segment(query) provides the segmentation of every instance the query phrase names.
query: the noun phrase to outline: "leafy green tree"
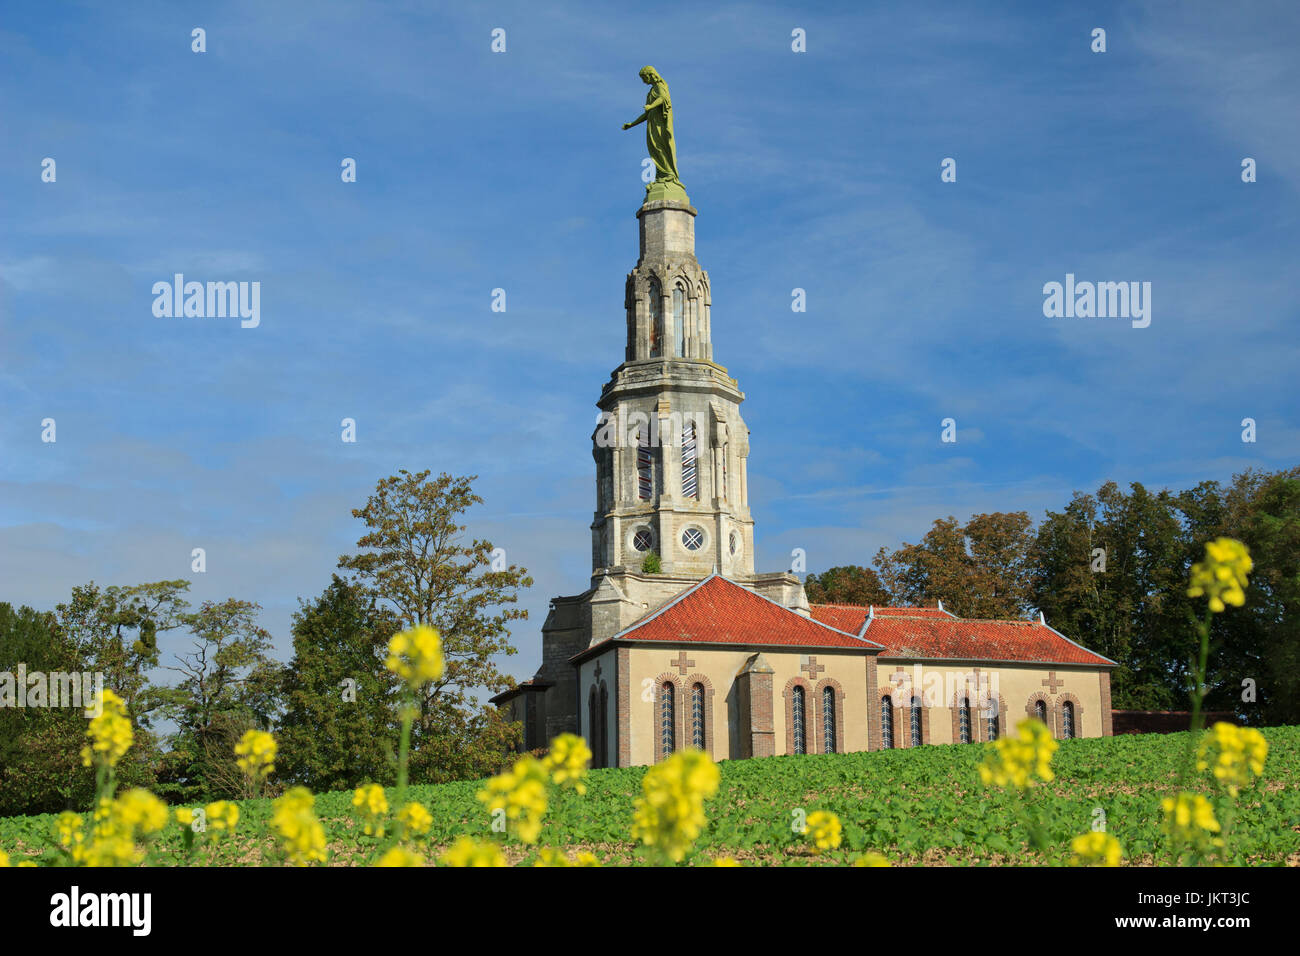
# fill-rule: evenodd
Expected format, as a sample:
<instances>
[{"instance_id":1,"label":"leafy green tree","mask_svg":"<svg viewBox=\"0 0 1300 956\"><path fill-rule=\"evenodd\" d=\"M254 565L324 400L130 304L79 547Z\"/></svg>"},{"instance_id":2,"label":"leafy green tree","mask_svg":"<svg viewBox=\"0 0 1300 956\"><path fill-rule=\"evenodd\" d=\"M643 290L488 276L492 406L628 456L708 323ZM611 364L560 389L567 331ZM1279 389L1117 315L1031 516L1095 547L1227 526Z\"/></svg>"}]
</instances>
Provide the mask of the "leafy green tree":
<instances>
[{"instance_id":1,"label":"leafy green tree","mask_svg":"<svg viewBox=\"0 0 1300 956\"><path fill-rule=\"evenodd\" d=\"M153 787L161 750L152 725L164 701L149 674L159 663L158 636L183 626L189 605L184 596L191 584L186 580L173 580L101 589L94 582L74 588L70 601L57 605L55 613L60 629L75 646L80 669L102 675L104 687L115 691L125 702L133 728L134 743L116 769L119 786ZM93 771L83 768L83 773L93 782Z\"/></svg>"},{"instance_id":2,"label":"leafy green tree","mask_svg":"<svg viewBox=\"0 0 1300 956\"><path fill-rule=\"evenodd\" d=\"M339 567L353 571L371 596L389 603L403 625L428 624L440 631L446 663L444 676L425 688L412 738L412 780L435 781L457 778L470 765L496 766L501 752L517 738L517 726L505 722L483 698L511 687L513 682L499 671L494 658L517 653L509 641L508 622L527 617L526 610L516 607L519 590L533 584L524 568L509 564L488 540L465 539L460 516L483 500L471 490L476 476L456 477L443 473L431 481L428 470L413 474L405 471L380 481L364 507L352 512L366 524L367 531L358 541L358 554L340 556Z\"/></svg>"},{"instance_id":3,"label":"leafy green tree","mask_svg":"<svg viewBox=\"0 0 1300 956\"><path fill-rule=\"evenodd\" d=\"M1254 564L1244 606L1213 616L1206 708L1232 710L1254 723L1275 725L1300 722L1300 623L1295 616L1300 608L1300 467L1270 474L1254 470L1238 474L1226 489L1215 482L1204 482L1177 497L1188 527L1188 562L1203 560L1203 544L1220 536L1237 538L1249 547ZM1255 701L1246 700L1248 688L1254 691Z\"/></svg>"},{"instance_id":4,"label":"leafy green tree","mask_svg":"<svg viewBox=\"0 0 1300 956\"><path fill-rule=\"evenodd\" d=\"M90 803L94 787L93 773L81 767L80 754L87 722L82 709L74 707L28 707L0 706L0 816L54 812ZM53 614L0 602L0 672L16 676L21 663L27 674L75 673L82 670L75 643L63 632Z\"/></svg>"},{"instance_id":5,"label":"leafy green tree","mask_svg":"<svg viewBox=\"0 0 1300 956\"><path fill-rule=\"evenodd\" d=\"M1033 603L1046 614L1049 623L1072 639L1120 664L1112 674L1112 702L1119 709L1177 709L1185 707L1194 634L1190 625L1191 604L1186 595L1188 543L1174 496L1165 490L1154 494L1135 482L1127 494L1114 482L1105 482L1095 496L1076 493L1063 512L1048 512L1038 530L1031 557Z\"/></svg>"},{"instance_id":6,"label":"leafy green tree","mask_svg":"<svg viewBox=\"0 0 1300 956\"><path fill-rule=\"evenodd\" d=\"M873 569L857 566L836 566L828 569L820 574L811 573L807 575L804 584L808 601L813 604L833 603L866 606L888 606L892 598Z\"/></svg>"},{"instance_id":7,"label":"leafy green tree","mask_svg":"<svg viewBox=\"0 0 1300 956\"><path fill-rule=\"evenodd\" d=\"M103 673L105 685L124 700L135 729L148 730L152 725L152 715L162 704L148 673L159 664L158 639L159 634L184 626L189 605L184 596L191 584L186 580L172 580L125 587L113 586L101 590L94 582L74 588L70 602L56 606L56 612L60 625L75 644L85 668Z\"/></svg>"},{"instance_id":8,"label":"leafy green tree","mask_svg":"<svg viewBox=\"0 0 1300 956\"><path fill-rule=\"evenodd\" d=\"M401 628L396 613L379 605L368 591L335 575L326 590L313 602L303 602L293 620L293 659L284 672L285 712L276 735L280 745L277 774L282 778L318 791L352 789L366 782L388 782L393 778L397 735L395 710L397 680L384 666L389 638Z\"/></svg>"},{"instance_id":9,"label":"leafy green tree","mask_svg":"<svg viewBox=\"0 0 1300 956\"><path fill-rule=\"evenodd\" d=\"M182 800L252 796L234 758L234 747L247 729L269 727L275 713L281 676L279 666L269 656L270 634L255 622L260 605L232 598L219 603L205 602L196 613L185 615L184 622L195 640L192 652L175 656L176 663L166 668L180 675L178 684L156 692L164 702L164 711L177 725L173 749L166 758L159 790Z\"/></svg>"}]
</instances>

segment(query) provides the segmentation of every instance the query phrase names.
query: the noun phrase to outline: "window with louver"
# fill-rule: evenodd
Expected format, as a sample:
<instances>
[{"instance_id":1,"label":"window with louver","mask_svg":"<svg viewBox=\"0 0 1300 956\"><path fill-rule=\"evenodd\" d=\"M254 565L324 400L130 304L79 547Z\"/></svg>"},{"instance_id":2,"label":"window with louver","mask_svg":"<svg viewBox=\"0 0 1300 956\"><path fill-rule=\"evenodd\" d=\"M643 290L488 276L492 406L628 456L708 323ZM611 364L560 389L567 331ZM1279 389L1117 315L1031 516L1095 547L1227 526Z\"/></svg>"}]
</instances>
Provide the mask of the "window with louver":
<instances>
[{"instance_id":1,"label":"window with louver","mask_svg":"<svg viewBox=\"0 0 1300 956\"><path fill-rule=\"evenodd\" d=\"M696 682L692 688L692 746L697 749L704 750L706 745L705 716L704 708L705 692L703 685Z\"/></svg>"},{"instance_id":2,"label":"window with louver","mask_svg":"<svg viewBox=\"0 0 1300 956\"><path fill-rule=\"evenodd\" d=\"M797 754L806 754L805 703L803 687L795 686L792 691L792 717L793 739L793 752Z\"/></svg>"},{"instance_id":3,"label":"window with louver","mask_svg":"<svg viewBox=\"0 0 1300 956\"><path fill-rule=\"evenodd\" d=\"M822 696L824 753L837 753L834 688L828 686L823 689Z\"/></svg>"},{"instance_id":4,"label":"window with louver","mask_svg":"<svg viewBox=\"0 0 1300 956\"><path fill-rule=\"evenodd\" d=\"M638 496L640 500L651 500L653 493L653 455L645 425L638 432L637 464Z\"/></svg>"},{"instance_id":5,"label":"window with louver","mask_svg":"<svg viewBox=\"0 0 1300 956\"><path fill-rule=\"evenodd\" d=\"M661 687L661 712L660 716L661 726L661 754L666 757L674 752L675 746L675 685L667 680Z\"/></svg>"},{"instance_id":6,"label":"window with louver","mask_svg":"<svg viewBox=\"0 0 1300 956\"><path fill-rule=\"evenodd\" d=\"M683 427L681 457L682 493L685 498L699 499L697 456L697 439L695 422L687 421Z\"/></svg>"}]
</instances>

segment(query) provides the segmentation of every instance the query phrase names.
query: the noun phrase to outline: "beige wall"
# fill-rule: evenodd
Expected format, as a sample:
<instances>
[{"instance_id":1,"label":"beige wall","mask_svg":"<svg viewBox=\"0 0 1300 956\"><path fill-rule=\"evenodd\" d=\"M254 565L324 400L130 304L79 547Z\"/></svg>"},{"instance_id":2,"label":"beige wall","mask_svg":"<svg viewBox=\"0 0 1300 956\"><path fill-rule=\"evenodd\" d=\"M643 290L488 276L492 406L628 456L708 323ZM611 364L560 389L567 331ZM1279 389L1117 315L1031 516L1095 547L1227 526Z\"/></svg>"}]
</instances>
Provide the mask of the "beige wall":
<instances>
[{"instance_id":1,"label":"beige wall","mask_svg":"<svg viewBox=\"0 0 1300 956\"><path fill-rule=\"evenodd\" d=\"M1097 737L1103 734L1099 670L1058 665L1016 667L878 659L878 690L873 700L867 700L866 655L814 648L812 655L763 649L762 655L772 668L774 742L777 755L788 753L786 688L791 678L802 677L808 683L808 752L814 752L815 726L820 711L817 685L827 677L836 680L843 692L842 718L837 727L837 748L841 753L868 750L868 722L879 727L881 693L890 692L895 708L906 708L913 688L918 690L928 713L928 744L953 744L954 700L969 694L977 742L985 738L980 701L981 687L991 689L1006 711L1000 732L1009 733L1026 714L1026 707L1037 693L1046 701L1054 736L1061 737L1061 702L1074 700L1076 708L1076 736ZM700 676L711 686L712 755L715 760L730 759L740 754L740 735L748 729L732 726L738 715L735 676L757 649L688 648L686 674L676 664L681 646L629 648L630 766L655 763L660 730L655 689L665 674L676 679L680 703L677 710L681 739L690 741L690 689ZM610 696L607 734L609 767L617 764L619 741L616 684L616 647L579 665L580 732L589 742L593 739L587 704L598 661ZM910 745L907 710L893 713L900 747ZM810 655L823 670L810 680L806 670ZM907 681L896 684L898 668L902 668Z\"/></svg>"},{"instance_id":2,"label":"beige wall","mask_svg":"<svg viewBox=\"0 0 1300 956\"><path fill-rule=\"evenodd\" d=\"M676 679L685 704L678 711L684 716L686 737L689 741L690 689L697 674L705 676L712 687L713 759L727 759L739 754L739 728L730 726L737 713L735 676L756 649L687 649L687 659L694 662L683 676L674 664L681 647L631 647L630 652L631 765L654 763L660 723L655 712L655 686L661 675L670 674ZM866 654L813 648L811 655L822 669L813 680L802 669L810 655L763 650L763 658L773 667L773 715L777 754L786 752L787 716L783 693L790 678L803 676L814 691L820 681L829 678L837 680L844 694L842 726L837 729L839 751L867 750L866 707ZM813 693L808 696L808 752L813 751L813 722L819 712Z\"/></svg>"},{"instance_id":3,"label":"beige wall","mask_svg":"<svg viewBox=\"0 0 1300 956\"><path fill-rule=\"evenodd\" d=\"M983 685L999 695L1005 705L1006 721L1002 732L1007 733L1026 716L1026 707L1036 694L1041 694L1048 705L1050 722L1055 736L1061 737L1060 715L1062 702L1073 698L1076 706L1076 736L1085 737L1103 736L1099 670L1052 665L1029 667L903 661L881 658L878 662L878 683L882 689L889 687L896 707L908 704L908 691L919 688L925 706L929 709L929 744L953 743L952 723L954 696L960 688L970 696L975 719L981 717L976 669ZM901 666L907 679L899 692L895 674ZM899 726L899 736L905 746L908 727ZM878 707L872 714L872 720L879 720Z\"/></svg>"}]
</instances>

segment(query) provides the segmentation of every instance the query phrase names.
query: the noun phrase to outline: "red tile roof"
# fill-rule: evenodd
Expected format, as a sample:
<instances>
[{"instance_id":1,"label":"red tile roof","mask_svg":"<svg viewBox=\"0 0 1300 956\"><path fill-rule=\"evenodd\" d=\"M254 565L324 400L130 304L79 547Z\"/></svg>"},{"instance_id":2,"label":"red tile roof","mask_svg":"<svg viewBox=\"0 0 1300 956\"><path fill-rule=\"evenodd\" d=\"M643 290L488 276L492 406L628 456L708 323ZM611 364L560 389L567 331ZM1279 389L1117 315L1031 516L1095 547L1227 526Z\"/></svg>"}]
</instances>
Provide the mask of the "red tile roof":
<instances>
[{"instance_id":1,"label":"red tile roof","mask_svg":"<svg viewBox=\"0 0 1300 956\"><path fill-rule=\"evenodd\" d=\"M1082 647L1040 622L1005 620L965 620L934 608L874 608L874 617L867 621L868 608L843 605L811 605L813 618L836 628L863 636L884 646L881 658L1007 661L1111 666L1114 662Z\"/></svg>"},{"instance_id":2,"label":"red tile roof","mask_svg":"<svg viewBox=\"0 0 1300 956\"><path fill-rule=\"evenodd\" d=\"M700 643L848 648L877 652L880 646L804 616L715 574L690 588L668 603L596 647L616 640L676 643Z\"/></svg>"}]
</instances>

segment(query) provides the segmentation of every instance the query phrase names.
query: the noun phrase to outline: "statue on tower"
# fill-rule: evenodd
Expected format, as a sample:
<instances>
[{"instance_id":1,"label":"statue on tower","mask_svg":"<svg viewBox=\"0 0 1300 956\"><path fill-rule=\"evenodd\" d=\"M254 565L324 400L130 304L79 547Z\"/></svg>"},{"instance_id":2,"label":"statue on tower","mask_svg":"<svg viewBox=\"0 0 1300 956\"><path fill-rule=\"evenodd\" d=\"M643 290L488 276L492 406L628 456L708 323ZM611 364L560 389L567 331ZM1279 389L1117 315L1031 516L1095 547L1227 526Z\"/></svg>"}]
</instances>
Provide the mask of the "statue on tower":
<instances>
[{"instance_id":1,"label":"statue on tower","mask_svg":"<svg viewBox=\"0 0 1300 956\"><path fill-rule=\"evenodd\" d=\"M640 78L651 88L647 95L644 111L636 120L622 125L624 131L643 122L646 124L646 138L647 150L656 168L655 180L646 186L646 202L658 200L675 200L690 203L679 177L673 131L672 104L667 84L652 66L645 66L639 71Z\"/></svg>"}]
</instances>

